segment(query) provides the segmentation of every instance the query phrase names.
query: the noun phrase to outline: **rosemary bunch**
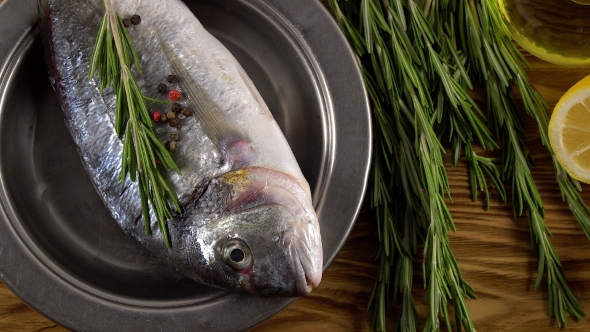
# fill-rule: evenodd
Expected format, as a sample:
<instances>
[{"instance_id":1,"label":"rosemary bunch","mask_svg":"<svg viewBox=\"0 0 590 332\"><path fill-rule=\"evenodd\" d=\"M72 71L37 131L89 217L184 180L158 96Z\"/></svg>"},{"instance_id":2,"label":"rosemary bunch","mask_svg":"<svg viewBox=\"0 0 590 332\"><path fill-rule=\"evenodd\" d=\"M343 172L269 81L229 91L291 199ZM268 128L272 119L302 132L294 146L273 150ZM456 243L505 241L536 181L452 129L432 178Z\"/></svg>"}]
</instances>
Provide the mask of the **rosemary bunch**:
<instances>
[{"instance_id":1,"label":"rosemary bunch","mask_svg":"<svg viewBox=\"0 0 590 332\"><path fill-rule=\"evenodd\" d=\"M464 281L450 247L447 232L455 228L444 197L449 194L449 186L442 158L443 150L440 138L450 137L455 163L459 160L463 146L469 153L466 159L473 169L472 186L487 191L487 177L503 191L498 171L489 159L478 157L473 151L472 145L475 139L483 148L492 148L496 146L488 127L482 120L483 115L466 91L466 87L471 86L464 64L465 58L454 51L455 40L447 35L446 18L440 15L442 8L435 7L436 2L426 2L410 0L380 1L376 0L348 1L330 0L330 5L337 21L357 54L373 110L373 120L376 127L372 171L371 203L380 240L377 251L378 275L371 299L375 309L373 330L385 330L385 314L388 308L390 283L393 282L394 300L401 302L400 317L396 329L413 332L420 325L411 294L413 270L412 263L419 239L424 240L423 270L430 303L430 313L425 325L426 330L439 330L439 318L443 318L449 329L451 325L447 305L454 305L457 325L470 331L474 330L464 302L464 297L474 297L473 289Z\"/></svg>"},{"instance_id":2,"label":"rosemary bunch","mask_svg":"<svg viewBox=\"0 0 590 332\"><path fill-rule=\"evenodd\" d=\"M379 27L373 26L374 32L367 37L362 35L360 27L360 8L353 3L330 0L329 3L338 22L348 38L358 57L368 94L371 101L373 122L379 130L375 130L372 170L370 174L372 178L371 205L376 222L379 240L376 256L378 267L377 277L369 305L374 304L373 330L384 330L386 323L385 319L389 306L391 272L395 263L398 283L394 285L396 298L400 298L403 303L398 326L405 330L416 330L419 324L419 320L411 294L413 275L413 255L416 250L416 239L419 235L418 227L405 227L403 240L398 231L400 222L407 220L410 225L416 225L418 221L413 218L419 214L419 204L415 204L422 181L418 169L418 161L414 146L414 120L410 110L406 105L401 91L393 80L393 72L390 51L379 34ZM366 56L368 44L375 51L370 53L368 61ZM368 8L376 2L364 2L366 14ZM395 39L390 40L410 43L404 38ZM393 197L398 197L401 201L399 206ZM381 62L387 70L379 70ZM373 37L377 38L377 43L373 45ZM366 19L365 24L372 22ZM369 26L365 31L371 31ZM392 187L398 190L393 192Z\"/></svg>"},{"instance_id":3,"label":"rosemary bunch","mask_svg":"<svg viewBox=\"0 0 590 332\"><path fill-rule=\"evenodd\" d=\"M530 170L532 162L523 140L525 136L523 121L511 90L510 81L513 80L520 89L526 112L537 121L542 141L552 155L558 184L564 198L588 237L590 221L588 208L581 199L579 192L581 188L577 181L569 177L557 161L549 144L548 135L549 107L547 103L528 81L523 67L528 64L512 42L509 32L503 21L496 0L461 0L458 13L461 24L458 29L463 41L462 48L468 56L472 76L484 85L487 93L488 109L499 139L503 142L503 178L512 185L512 198L515 217L527 212L529 221L532 245L539 262L535 288L539 286L545 273L549 287L549 315L555 315L558 326L567 326L566 312L581 320L585 315L579 303L569 288L558 257L550 241L551 234L544 222L544 207Z\"/></svg>"},{"instance_id":4,"label":"rosemary bunch","mask_svg":"<svg viewBox=\"0 0 590 332\"><path fill-rule=\"evenodd\" d=\"M357 54L371 102L376 129L371 201L380 240L376 258L380 267L371 300L375 307L374 329L384 330L390 287L401 310L397 330L415 331L419 324L410 292L412 268L411 263L417 247L417 239L424 240L423 270L430 303L430 313L424 330L439 330L438 319L442 316L450 329L447 307L448 302L454 306L457 327L474 330L462 297L474 295L472 289L463 281L446 234L454 225L443 197L450 194L442 158L442 143L446 138L451 150L453 167L462 159L468 163L473 199L477 197L477 190L484 191L489 208L489 182L506 202L505 181L511 184L514 216L528 215L532 243L539 261L536 288L546 274L549 287L549 313L556 316L558 326L567 325L566 312L579 319L585 315L568 286L560 262L550 240L550 233L543 220L544 207L530 171L532 163L524 142L524 125L510 86L511 80L519 87L527 113L537 121L542 141L553 156L547 137L549 106L528 81L524 69L526 62L512 42L495 0L424 1L416 0L375 0L345 1L331 0L330 5L337 21ZM580 196L581 187L577 181L569 177L554 157L557 182L565 200L590 240L590 211ZM485 116L465 91L473 86L472 79L486 87L490 127L484 123ZM502 142L503 153L501 160L479 156L475 153L474 142L485 149L497 148L495 140ZM502 169L498 170L496 163L501 163ZM493 136L489 128L496 129Z\"/></svg>"},{"instance_id":5,"label":"rosemary bunch","mask_svg":"<svg viewBox=\"0 0 590 332\"><path fill-rule=\"evenodd\" d=\"M144 96L141 91L132 73L130 66L134 65L138 73L141 74L141 67L130 37L121 19L113 10L109 0L104 0L106 12L102 20L92 54L89 75L90 80L96 74L100 82L99 88L101 92L108 87L112 87L116 95L115 128L118 135L123 141L123 150L119 178L123 183L129 174L130 181L137 181L146 233L151 235L150 216L149 207L153 210L164 238L165 244L170 247L170 241L166 223L173 215L168 201L172 202L177 211L181 210L176 196L167 183L163 175L163 169L172 169L181 172L168 151L155 135L149 113L146 104L146 99L154 102L158 101Z\"/></svg>"}]
</instances>

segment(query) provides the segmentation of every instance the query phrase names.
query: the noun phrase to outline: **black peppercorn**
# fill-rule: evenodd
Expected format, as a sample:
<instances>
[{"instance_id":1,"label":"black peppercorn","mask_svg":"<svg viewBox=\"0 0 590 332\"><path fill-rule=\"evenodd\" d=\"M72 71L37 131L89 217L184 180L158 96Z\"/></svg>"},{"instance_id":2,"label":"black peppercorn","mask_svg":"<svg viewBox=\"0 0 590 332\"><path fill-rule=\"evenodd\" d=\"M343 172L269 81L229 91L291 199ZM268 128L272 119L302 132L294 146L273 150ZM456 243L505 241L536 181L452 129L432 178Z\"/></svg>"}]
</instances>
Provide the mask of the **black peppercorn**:
<instances>
[{"instance_id":1,"label":"black peppercorn","mask_svg":"<svg viewBox=\"0 0 590 332\"><path fill-rule=\"evenodd\" d=\"M166 93L168 89L166 84L162 83L160 83L157 88L158 90L158 92L162 93Z\"/></svg>"},{"instance_id":2,"label":"black peppercorn","mask_svg":"<svg viewBox=\"0 0 590 332\"><path fill-rule=\"evenodd\" d=\"M174 119L170 119L170 126L173 127L178 128L179 126L179 122L177 118L172 118Z\"/></svg>"},{"instance_id":3,"label":"black peppercorn","mask_svg":"<svg viewBox=\"0 0 590 332\"><path fill-rule=\"evenodd\" d=\"M174 112L180 112L182 109L182 105L179 103L173 103L171 107L171 110Z\"/></svg>"},{"instance_id":4,"label":"black peppercorn","mask_svg":"<svg viewBox=\"0 0 590 332\"><path fill-rule=\"evenodd\" d=\"M174 132L170 134L170 139L173 141L178 141L180 137L178 136L180 135L176 132Z\"/></svg>"},{"instance_id":5,"label":"black peppercorn","mask_svg":"<svg viewBox=\"0 0 590 332\"><path fill-rule=\"evenodd\" d=\"M134 25L139 25L141 22L141 17L138 15L133 15L130 20L130 22Z\"/></svg>"},{"instance_id":6,"label":"black peppercorn","mask_svg":"<svg viewBox=\"0 0 590 332\"><path fill-rule=\"evenodd\" d=\"M166 82L173 83L177 83L178 81L177 77L174 75L168 75L166 79L168 81Z\"/></svg>"},{"instance_id":7,"label":"black peppercorn","mask_svg":"<svg viewBox=\"0 0 590 332\"><path fill-rule=\"evenodd\" d=\"M187 116L191 114L191 112L190 108L186 107L183 107L181 111L181 114L185 116Z\"/></svg>"},{"instance_id":8,"label":"black peppercorn","mask_svg":"<svg viewBox=\"0 0 590 332\"><path fill-rule=\"evenodd\" d=\"M126 28L129 28L132 24L130 19L129 18L125 18L124 20L123 18L123 23Z\"/></svg>"}]
</instances>

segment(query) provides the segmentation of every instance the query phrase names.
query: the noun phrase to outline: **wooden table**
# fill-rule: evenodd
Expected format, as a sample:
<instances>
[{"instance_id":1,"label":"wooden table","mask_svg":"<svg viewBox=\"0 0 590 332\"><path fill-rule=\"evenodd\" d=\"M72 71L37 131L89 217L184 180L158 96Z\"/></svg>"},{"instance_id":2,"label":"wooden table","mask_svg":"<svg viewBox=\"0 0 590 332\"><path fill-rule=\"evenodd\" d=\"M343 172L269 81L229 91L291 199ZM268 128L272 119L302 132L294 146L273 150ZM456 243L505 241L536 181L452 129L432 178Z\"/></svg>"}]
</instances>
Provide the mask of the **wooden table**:
<instances>
[{"instance_id":1,"label":"wooden table","mask_svg":"<svg viewBox=\"0 0 590 332\"><path fill-rule=\"evenodd\" d=\"M502 205L497 195L493 196L490 210L486 212L484 203L470 201L466 167L462 166L449 172L454 203L449 205L459 231L450 235L452 247L465 278L477 291L478 299L466 301L476 328L481 331L558 331L555 320L547 316L547 290L545 285L535 291L533 287L537 266L530 243L528 226L526 217L513 221L511 205ZM365 207L358 218L356 225L344 247L325 274L321 285L308 296L300 299L279 314L255 327L250 331L368 331L373 313L365 311L372 288L376 269L373 258L377 238L371 232L369 209ZM550 157L541 143L534 123L529 119L527 123L530 151L538 165L532 170L546 208L546 222L553 233L553 241L572 289L586 311L590 314L590 244L562 201L553 174ZM27 306L0 282L0 332L20 331L67 331ZM571 85L590 73L590 69L566 68L549 64L528 56L534 69L530 73L531 80L553 106ZM427 309L421 276L418 272L414 284L415 298L422 320L426 317ZM569 319L569 332L590 330L590 324ZM394 327L396 311L394 307L388 322L390 329ZM585 185L584 199L590 204L590 187ZM420 272L420 260L416 261L415 269Z\"/></svg>"}]
</instances>

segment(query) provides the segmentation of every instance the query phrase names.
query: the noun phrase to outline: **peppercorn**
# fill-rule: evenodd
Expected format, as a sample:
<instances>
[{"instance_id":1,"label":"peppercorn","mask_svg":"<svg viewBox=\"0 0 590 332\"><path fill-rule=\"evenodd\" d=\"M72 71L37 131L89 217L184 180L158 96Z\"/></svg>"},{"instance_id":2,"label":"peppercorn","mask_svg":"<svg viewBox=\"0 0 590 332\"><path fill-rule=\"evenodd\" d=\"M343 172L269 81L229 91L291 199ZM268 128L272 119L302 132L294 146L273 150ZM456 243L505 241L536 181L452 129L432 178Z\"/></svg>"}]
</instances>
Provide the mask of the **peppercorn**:
<instances>
[{"instance_id":1,"label":"peppercorn","mask_svg":"<svg viewBox=\"0 0 590 332\"><path fill-rule=\"evenodd\" d=\"M176 147L176 142L174 141L168 141L166 144L166 148L171 151L174 151Z\"/></svg>"},{"instance_id":2,"label":"peppercorn","mask_svg":"<svg viewBox=\"0 0 590 332\"><path fill-rule=\"evenodd\" d=\"M170 134L170 139L173 141L178 141L180 137L179 136L178 132L174 132Z\"/></svg>"},{"instance_id":3,"label":"peppercorn","mask_svg":"<svg viewBox=\"0 0 590 332\"><path fill-rule=\"evenodd\" d=\"M164 122L168 121L169 120L166 114L167 113L163 113L161 116L161 121Z\"/></svg>"},{"instance_id":4,"label":"peppercorn","mask_svg":"<svg viewBox=\"0 0 590 332\"><path fill-rule=\"evenodd\" d=\"M162 116L160 111L155 111L151 113L152 120L156 122L160 121Z\"/></svg>"},{"instance_id":5,"label":"peppercorn","mask_svg":"<svg viewBox=\"0 0 590 332\"><path fill-rule=\"evenodd\" d=\"M170 111L166 113L166 117L169 119L174 119L175 117L175 113L172 111Z\"/></svg>"},{"instance_id":6,"label":"peppercorn","mask_svg":"<svg viewBox=\"0 0 590 332\"><path fill-rule=\"evenodd\" d=\"M160 83L157 88L158 90L158 92L162 93L166 93L168 88L166 84L162 83Z\"/></svg>"},{"instance_id":7,"label":"peppercorn","mask_svg":"<svg viewBox=\"0 0 590 332\"><path fill-rule=\"evenodd\" d=\"M131 20L129 18L125 18L124 20L123 18L123 23L126 28L129 28L132 24Z\"/></svg>"},{"instance_id":8,"label":"peppercorn","mask_svg":"<svg viewBox=\"0 0 590 332\"><path fill-rule=\"evenodd\" d=\"M179 122L178 119L174 118L170 120L170 126L176 128L179 126Z\"/></svg>"},{"instance_id":9,"label":"peppercorn","mask_svg":"<svg viewBox=\"0 0 590 332\"><path fill-rule=\"evenodd\" d=\"M181 95L180 91L176 90L171 90L169 93L169 99L173 101L178 99L182 96Z\"/></svg>"},{"instance_id":10,"label":"peppercorn","mask_svg":"<svg viewBox=\"0 0 590 332\"><path fill-rule=\"evenodd\" d=\"M133 15L130 20L133 25L139 25L141 22L141 17L138 15Z\"/></svg>"},{"instance_id":11,"label":"peppercorn","mask_svg":"<svg viewBox=\"0 0 590 332\"><path fill-rule=\"evenodd\" d=\"M191 112L190 108L186 107L183 107L181 111L181 114L185 116L187 116L191 114Z\"/></svg>"},{"instance_id":12,"label":"peppercorn","mask_svg":"<svg viewBox=\"0 0 590 332\"><path fill-rule=\"evenodd\" d=\"M182 107L183 106L179 103L173 103L171 107L171 109L173 112L177 112L181 111Z\"/></svg>"},{"instance_id":13,"label":"peppercorn","mask_svg":"<svg viewBox=\"0 0 590 332\"><path fill-rule=\"evenodd\" d=\"M177 77L174 75L168 75L166 79L168 81L166 82L173 83L177 83L178 81Z\"/></svg>"}]
</instances>

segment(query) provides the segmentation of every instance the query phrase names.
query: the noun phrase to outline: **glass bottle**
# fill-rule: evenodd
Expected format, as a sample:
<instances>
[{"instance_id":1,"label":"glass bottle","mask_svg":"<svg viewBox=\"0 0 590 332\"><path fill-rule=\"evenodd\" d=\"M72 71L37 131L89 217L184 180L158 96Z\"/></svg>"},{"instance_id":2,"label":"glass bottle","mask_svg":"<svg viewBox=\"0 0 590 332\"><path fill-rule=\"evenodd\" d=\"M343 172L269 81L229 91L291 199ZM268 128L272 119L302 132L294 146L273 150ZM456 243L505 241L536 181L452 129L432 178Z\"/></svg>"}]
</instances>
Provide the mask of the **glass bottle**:
<instances>
[{"instance_id":1,"label":"glass bottle","mask_svg":"<svg viewBox=\"0 0 590 332\"><path fill-rule=\"evenodd\" d=\"M544 60L561 65L590 65L590 0L497 0L502 14L512 33L514 39L524 48L532 54Z\"/></svg>"}]
</instances>

